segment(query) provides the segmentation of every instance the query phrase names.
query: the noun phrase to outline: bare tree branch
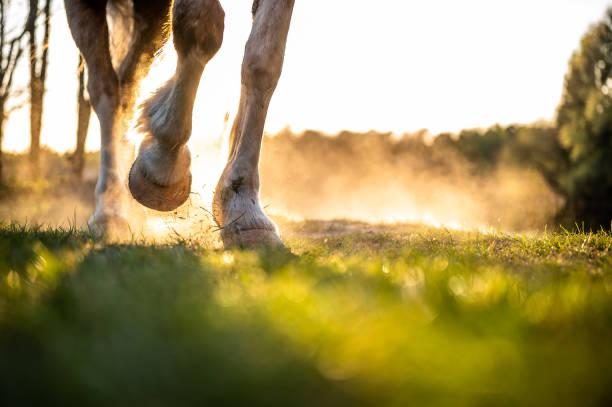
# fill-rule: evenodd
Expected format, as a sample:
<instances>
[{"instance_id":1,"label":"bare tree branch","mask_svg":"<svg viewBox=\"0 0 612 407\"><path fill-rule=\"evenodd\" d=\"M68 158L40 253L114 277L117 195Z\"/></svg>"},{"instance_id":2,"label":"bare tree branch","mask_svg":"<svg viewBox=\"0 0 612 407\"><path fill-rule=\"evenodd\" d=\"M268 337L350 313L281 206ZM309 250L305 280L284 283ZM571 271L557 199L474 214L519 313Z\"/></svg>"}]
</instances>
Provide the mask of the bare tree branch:
<instances>
[{"instance_id":1,"label":"bare tree branch","mask_svg":"<svg viewBox=\"0 0 612 407\"><path fill-rule=\"evenodd\" d=\"M38 54L36 22L38 15L38 0L29 0L29 13L26 21L24 30L28 33L29 56L30 70L30 84L33 85L37 77L37 68Z\"/></svg>"},{"instance_id":2,"label":"bare tree branch","mask_svg":"<svg viewBox=\"0 0 612 407\"><path fill-rule=\"evenodd\" d=\"M24 50L22 40L27 32L25 29L16 35L12 35L16 30L7 27L8 14L13 11L10 6L15 3L8 0L0 0L0 184L3 180L2 143L4 135L4 129L5 121L10 114L21 107L25 102L19 103L13 106L7 107L8 100L13 97L12 90L13 83L19 62Z\"/></svg>"},{"instance_id":3,"label":"bare tree branch","mask_svg":"<svg viewBox=\"0 0 612 407\"><path fill-rule=\"evenodd\" d=\"M11 114L24 108L28 105L27 99L23 99L17 103L7 108L5 108L5 117L9 117ZM24 93L25 93L24 89L19 91L15 92L12 93L11 98L13 99L20 96Z\"/></svg>"},{"instance_id":4,"label":"bare tree branch","mask_svg":"<svg viewBox=\"0 0 612 407\"><path fill-rule=\"evenodd\" d=\"M25 26L28 37L30 84L30 157L33 163L37 163L40 149L40 138L42 127L42 121L44 105L45 84L47 75L48 61L48 53L50 33L50 17L52 0L43 0L42 10L40 0L30 0L28 17ZM38 21L42 21L42 26L38 25Z\"/></svg>"},{"instance_id":5,"label":"bare tree branch","mask_svg":"<svg viewBox=\"0 0 612 407\"><path fill-rule=\"evenodd\" d=\"M23 52L23 48L21 44L21 37L11 40L8 52L4 58L5 65L0 68L0 94L4 97L8 97L18 63Z\"/></svg>"},{"instance_id":6,"label":"bare tree branch","mask_svg":"<svg viewBox=\"0 0 612 407\"><path fill-rule=\"evenodd\" d=\"M8 78L4 92L7 96L10 91L13 81L15 72L22 54L23 53L23 49L20 45L12 61L9 61L8 72Z\"/></svg>"},{"instance_id":7,"label":"bare tree branch","mask_svg":"<svg viewBox=\"0 0 612 407\"><path fill-rule=\"evenodd\" d=\"M8 50L6 56L3 48L2 53L0 60L0 84L4 82L4 79L8 71L15 52L20 52L18 51L21 47L21 42L22 36L18 36L8 42ZM6 45L6 39L5 41L5 47Z\"/></svg>"},{"instance_id":8,"label":"bare tree branch","mask_svg":"<svg viewBox=\"0 0 612 407\"><path fill-rule=\"evenodd\" d=\"M0 0L0 52L4 52L5 42L5 34L6 20L5 9L5 5L3 0Z\"/></svg>"},{"instance_id":9,"label":"bare tree branch","mask_svg":"<svg viewBox=\"0 0 612 407\"><path fill-rule=\"evenodd\" d=\"M43 45L43 53L42 53L40 74L39 75L43 83L45 83L47 74L48 60L48 55L50 35L51 3L52 0L45 0L45 3L43 11L44 20L43 21L44 26Z\"/></svg>"}]
</instances>

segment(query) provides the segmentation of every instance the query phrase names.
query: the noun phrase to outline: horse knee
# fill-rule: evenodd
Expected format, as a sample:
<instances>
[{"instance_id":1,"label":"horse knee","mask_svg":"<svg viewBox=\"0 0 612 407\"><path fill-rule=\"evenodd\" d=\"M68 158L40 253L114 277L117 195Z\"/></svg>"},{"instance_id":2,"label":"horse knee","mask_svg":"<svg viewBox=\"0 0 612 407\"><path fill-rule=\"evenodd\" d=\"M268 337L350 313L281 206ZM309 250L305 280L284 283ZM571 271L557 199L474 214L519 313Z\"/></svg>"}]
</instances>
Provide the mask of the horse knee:
<instances>
[{"instance_id":1,"label":"horse knee","mask_svg":"<svg viewBox=\"0 0 612 407\"><path fill-rule=\"evenodd\" d=\"M92 106L96 112L98 112L102 104L111 108L114 109L118 107L120 102L120 93L118 81L115 75L106 75L102 78L97 78L90 74L90 78L87 86Z\"/></svg>"},{"instance_id":2,"label":"horse knee","mask_svg":"<svg viewBox=\"0 0 612 407\"><path fill-rule=\"evenodd\" d=\"M68 22L74 40L86 62L88 70L88 91L94 108L97 112L108 108L115 109L119 102L119 82L113 66L110 53L109 32L106 16L106 0L92 1L87 2L82 0L66 0L65 4Z\"/></svg>"},{"instance_id":3,"label":"horse knee","mask_svg":"<svg viewBox=\"0 0 612 407\"><path fill-rule=\"evenodd\" d=\"M248 88L260 91L264 93L270 92L274 90L279 80L281 75L282 59L282 55L279 56L272 53L265 53L261 51L259 47L250 47L247 44L247 49L245 55L242 68L242 81Z\"/></svg>"},{"instance_id":4,"label":"horse knee","mask_svg":"<svg viewBox=\"0 0 612 407\"><path fill-rule=\"evenodd\" d=\"M242 69L242 81L247 88L267 94L274 91L280 78L282 69L288 32L293 8L294 0L273 0L269 1L255 1L254 6L255 15L252 32L246 45Z\"/></svg>"}]
</instances>

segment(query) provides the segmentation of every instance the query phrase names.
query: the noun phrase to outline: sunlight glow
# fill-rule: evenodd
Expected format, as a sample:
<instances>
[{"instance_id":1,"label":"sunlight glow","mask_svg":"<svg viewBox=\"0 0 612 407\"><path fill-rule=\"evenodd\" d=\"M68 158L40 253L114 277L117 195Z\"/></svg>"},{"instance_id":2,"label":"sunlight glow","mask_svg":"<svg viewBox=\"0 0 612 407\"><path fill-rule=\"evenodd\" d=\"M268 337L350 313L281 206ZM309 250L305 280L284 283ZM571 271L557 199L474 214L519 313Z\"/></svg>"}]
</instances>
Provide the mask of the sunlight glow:
<instances>
[{"instance_id":1,"label":"sunlight glow","mask_svg":"<svg viewBox=\"0 0 612 407\"><path fill-rule=\"evenodd\" d=\"M426 128L434 133L472 127L484 127L498 122L504 124L553 118L560 95L568 60L588 24L600 18L609 0L502 0L493 2L485 0L407 2L380 0L373 6L370 0L308 0L296 2L282 78L271 105L266 130L272 134L288 126L297 132L309 128L332 133L343 130L364 131L374 129L399 133ZM226 12L226 30L223 48L207 67L203 80L194 122L194 139L199 141L222 134L225 114L237 108L242 52L249 33L251 17L248 2L221 0ZM50 51L50 63L43 143L63 152L74 148L77 53L67 27L62 2L56 2ZM7 127L4 148L10 151L24 150L29 145L26 108L13 115ZM151 90L160 85L173 69L173 57L169 56L158 74L148 78L146 87ZM94 118L87 147L91 151L99 147L98 126ZM23 85L28 78L25 62L18 78Z\"/></svg>"},{"instance_id":2,"label":"sunlight glow","mask_svg":"<svg viewBox=\"0 0 612 407\"><path fill-rule=\"evenodd\" d=\"M560 97L568 60L588 25L601 17L608 0L481 0L412 2L391 0L306 0L296 2L282 77L269 110L266 132L272 134L289 127L296 133L310 128L331 134L344 130L365 131L372 129L400 134L426 128L433 134L495 124L526 123L541 119L552 120ZM223 47L206 68L197 96L190 144L193 160L193 208L210 208L213 192L227 156L229 132L239 100L241 60L252 22L248 2L222 0L226 15L226 29ZM77 52L68 30L62 2L55 2L42 143L58 151L71 151L75 145ZM340 212L344 218L387 223L419 223L452 230L485 229L482 225L461 223L461 208L445 217L434 209L429 212L408 199L403 212L378 207L375 213L351 210L348 202L341 202ZM139 101L143 101L174 74L176 55L170 40L143 82ZM24 151L29 145L27 109L20 109L9 118L3 148L8 151ZM154 217L147 220L147 227L156 235L175 233L181 222ZM99 148L99 125L93 114L86 148L91 151ZM133 127L126 136L136 147L143 136ZM269 210L286 218L297 219L287 209L275 207ZM27 81L27 68L24 62L17 78L22 87Z\"/></svg>"}]
</instances>

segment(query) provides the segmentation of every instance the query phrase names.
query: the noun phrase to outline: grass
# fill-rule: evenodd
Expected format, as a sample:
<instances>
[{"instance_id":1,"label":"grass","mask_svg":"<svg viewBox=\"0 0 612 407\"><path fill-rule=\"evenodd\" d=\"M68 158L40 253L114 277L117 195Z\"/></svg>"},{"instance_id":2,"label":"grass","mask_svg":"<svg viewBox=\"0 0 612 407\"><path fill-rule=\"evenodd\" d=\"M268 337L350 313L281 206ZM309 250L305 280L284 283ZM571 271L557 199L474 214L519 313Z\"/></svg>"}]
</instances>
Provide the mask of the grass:
<instances>
[{"instance_id":1,"label":"grass","mask_svg":"<svg viewBox=\"0 0 612 407\"><path fill-rule=\"evenodd\" d=\"M303 406L514 405L598 406L612 404L612 233L548 233L535 237L453 232L403 226L377 227L348 223L311 222L284 226L292 252L226 252L204 249L193 240L161 245L144 244L104 245L78 230L49 230L8 225L0 227L0 405L152 406L201 405Z\"/></svg>"}]
</instances>

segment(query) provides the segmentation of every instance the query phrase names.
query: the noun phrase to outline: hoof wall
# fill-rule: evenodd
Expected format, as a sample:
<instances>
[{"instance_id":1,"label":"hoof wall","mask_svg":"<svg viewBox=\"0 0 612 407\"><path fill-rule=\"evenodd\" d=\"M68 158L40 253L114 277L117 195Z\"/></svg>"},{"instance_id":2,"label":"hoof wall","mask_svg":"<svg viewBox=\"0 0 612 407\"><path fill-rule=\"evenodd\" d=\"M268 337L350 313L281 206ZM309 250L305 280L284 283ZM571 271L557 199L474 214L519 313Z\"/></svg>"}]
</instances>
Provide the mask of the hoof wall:
<instances>
[{"instance_id":1,"label":"hoof wall","mask_svg":"<svg viewBox=\"0 0 612 407\"><path fill-rule=\"evenodd\" d=\"M130 171L129 180L129 190L136 201L148 208L164 212L169 212L175 210L187 201L191 192L192 177L190 173L180 181L167 186L160 185L151 181L135 163Z\"/></svg>"},{"instance_id":2,"label":"hoof wall","mask_svg":"<svg viewBox=\"0 0 612 407\"><path fill-rule=\"evenodd\" d=\"M101 216L93 216L88 222L89 231L97 238L112 242L129 240L132 236L132 231L128 222L126 219L120 216L103 215Z\"/></svg>"},{"instance_id":3,"label":"hoof wall","mask_svg":"<svg viewBox=\"0 0 612 407\"><path fill-rule=\"evenodd\" d=\"M221 230L221 236L225 249L247 249L270 248L285 248L277 232L273 230L262 229L240 230L235 229L233 230Z\"/></svg>"}]
</instances>

